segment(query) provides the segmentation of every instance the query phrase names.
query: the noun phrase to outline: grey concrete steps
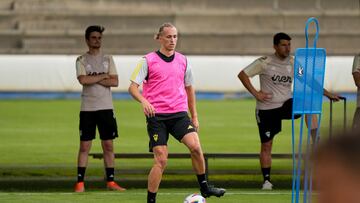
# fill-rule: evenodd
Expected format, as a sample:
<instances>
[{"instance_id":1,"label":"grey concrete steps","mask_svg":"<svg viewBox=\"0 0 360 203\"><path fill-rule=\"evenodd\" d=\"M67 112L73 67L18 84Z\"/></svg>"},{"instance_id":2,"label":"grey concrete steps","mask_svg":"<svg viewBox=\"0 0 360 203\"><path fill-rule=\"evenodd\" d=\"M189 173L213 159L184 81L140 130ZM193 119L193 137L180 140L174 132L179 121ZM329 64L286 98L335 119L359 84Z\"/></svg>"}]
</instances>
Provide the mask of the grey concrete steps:
<instances>
[{"instance_id":1,"label":"grey concrete steps","mask_svg":"<svg viewBox=\"0 0 360 203\"><path fill-rule=\"evenodd\" d=\"M258 55L273 53L271 35L264 34L234 35L230 36L216 35L189 35L183 34L180 38L178 45L178 50L187 54L202 55L214 55L218 54L222 55ZM0 41L4 46L8 48L17 47L21 53L38 53L61 54L65 53L70 54L77 54L77 51L86 49L83 37L82 35L65 37L59 36L35 36L22 38L18 37L9 38ZM143 54L149 51L156 50L159 46L152 38L152 34L144 35L140 34L136 35L127 35L109 35L103 38L104 49L113 54ZM354 51L354 44L360 44L359 36L355 35L342 37L335 35L323 36L319 38L318 47L326 48L329 55L351 55ZM292 46L294 49L298 47L305 47L305 40L303 35L293 35Z\"/></svg>"},{"instance_id":2,"label":"grey concrete steps","mask_svg":"<svg viewBox=\"0 0 360 203\"><path fill-rule=\"evenodd\" d=\"M14 5L14 0L1 0L0 3L0 11L12 10Z\"/></svg>"},{"instance_id":3,"label":"grey concrete steps","mask_svg":"<svg viewBox=\"0 0 360 203\"><path fill-rule=\"evenodd\" d=\"M160 25L164 22L170 22L175 20L172 16L124 16L119 17L109 16L100 16L102 17L90 16L76 17L66 16L62 17L50 16L42 17L44 16L37 16L35 17L31 17L21 20L18 24L18 29L23 30L65 30L69 31L73 29L80 29L84 30L88 25L97 24L103 25L106 29L123 30L135 30L140 32L145 31L151 30L155 31L159 25Z\"/></svg>"},{"instance_id":4,"label":"grey concrete steps","mask_svg":"<svg viewBox=\"0 0 360 203\"><path fill-rule=\"evenodd\" d=\"M51 0L2 0L0 7L11 7L15 10L55 10L82 10L85 8L88 10L112 10L126 8L133 10L139 9L154 10L197 10L201 9L212 10L265 10L288 11L300 11L305 12L309 11L352 10L359 10L359 1L355 0L344 0L340 1L336 0L304 0L300 1L278 0L258 0L254 1L244 0L195 0L197 1L189 0L120 0Z\"/></svg>"},{"instance_id":5,"label":"grey concrete steps","mask_svg":"<svg viewBox=\"0 0 360 203\"><path fill-rule=\"evenodd\" d=\"M109 30L117 30L145 32L151 31L156 32L158 26L164 22L174 22L181 32L188 33L230 33L275 32L278 30L282 30L286 32L303 32L305 23L309 16L303 15L277 15L273 14L253 15L240 15L236 14L230 15L209 15L181 14L183 15L143 16L61 16L47 15L43 16L39 15L35 16L18 17L17 19L9 17L4 17L0 19L0 27L5 27L14 28L22 30L42 30L45 32L48 30L64 30L68 31L74 29L84 29L87 25L94 24L99 24L103 25ZM343 32L360 33L360 15L350 14L345 15L324 15L314 16L319 19L321 31L329 33L339 33Z\"/></svg>"},{"instance_id":6,"label":"grey concrete steps","mask_svg":"<svg viewBox=\"0 0 360 203\"><path fill-rule=\"evenodd\" d=\"M86 48L83 37L85 28L91 24L100 24L106 27L104 42L104 48L115 54L142 54L158 47L152 36L157 32L158 26L164 22L172 22L178 27L180 36L178 47L180 51L190 54L229 54L233 55L252 54L256 55L272 53L272 38L273 34L280 31L289 33L293 38L292 43L293 47L304 47L304 28L306 20L311 16L318 17L320 24L320 35L319 46L326 47L329 54L352 55L359 51L360 37L360 8L358 0L307 0L299 1L277 0L259 0L255 1L241 0L121 0L1 0L0 5L0 44L1 42L0 53L38 53L61 54L73 54ZM312 27L310 33L314 32Z\"/></svg>"}]
</instances>

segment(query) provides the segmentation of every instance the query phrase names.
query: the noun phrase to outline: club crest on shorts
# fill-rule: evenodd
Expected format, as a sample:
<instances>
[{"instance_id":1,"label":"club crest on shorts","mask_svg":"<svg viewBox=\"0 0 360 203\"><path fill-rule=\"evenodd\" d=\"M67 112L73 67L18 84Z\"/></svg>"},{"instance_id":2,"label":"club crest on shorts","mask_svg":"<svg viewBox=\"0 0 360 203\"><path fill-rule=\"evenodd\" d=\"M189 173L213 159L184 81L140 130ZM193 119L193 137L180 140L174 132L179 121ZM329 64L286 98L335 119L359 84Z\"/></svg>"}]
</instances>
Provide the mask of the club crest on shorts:
<instances>
[{"instance_id":1,"label":"club crest on shorts","mask_svg":"<svg viewBox=\"0 0 360 203\"><path fill-rule=\"evenodd\" d=\"M153 137L154 141L157 142L158 138L158 134L154 134Z\"/></svg>"},{"instance_id":2,"label":"club crest on shorts","mask_svg":"<svg viewBox=\"0 0 360 203\"><path fill-rule=\"evenodd\" d=\"M193 129L193 126L189 125L187 129L190 130L188 129Z\"/></svg>"},{"instance_id":3,"label":"club crest on shorts","mask_svg":"<svg viewBox=\"0 0 360 203\"><path fill-rule=\"evenodd\" d=\"M265 131L265 135L268 137L270 137L271 133L270 135L270 131L267 131L266 133Z\"/></svg>"}]
</instances>

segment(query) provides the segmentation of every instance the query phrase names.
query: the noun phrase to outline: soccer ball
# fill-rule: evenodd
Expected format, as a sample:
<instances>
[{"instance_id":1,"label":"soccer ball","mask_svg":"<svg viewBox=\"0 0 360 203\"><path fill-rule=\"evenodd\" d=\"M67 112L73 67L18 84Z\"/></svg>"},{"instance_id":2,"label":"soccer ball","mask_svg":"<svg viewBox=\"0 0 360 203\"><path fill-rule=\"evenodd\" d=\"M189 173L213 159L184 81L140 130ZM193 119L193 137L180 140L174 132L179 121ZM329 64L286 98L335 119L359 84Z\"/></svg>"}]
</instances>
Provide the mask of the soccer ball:
<instances>
[{"instance_id":1,"label":"soccer ball","mask_svg":"<svg viewBox=\"0 0 360 203\"><path fill-rule=\"evenodd\" d=\"M191 194L185 198L184 203L206 203L206 202L205 198L200 195L201 194L193 193L195 194Z\"/></svg>"}]
</instances>

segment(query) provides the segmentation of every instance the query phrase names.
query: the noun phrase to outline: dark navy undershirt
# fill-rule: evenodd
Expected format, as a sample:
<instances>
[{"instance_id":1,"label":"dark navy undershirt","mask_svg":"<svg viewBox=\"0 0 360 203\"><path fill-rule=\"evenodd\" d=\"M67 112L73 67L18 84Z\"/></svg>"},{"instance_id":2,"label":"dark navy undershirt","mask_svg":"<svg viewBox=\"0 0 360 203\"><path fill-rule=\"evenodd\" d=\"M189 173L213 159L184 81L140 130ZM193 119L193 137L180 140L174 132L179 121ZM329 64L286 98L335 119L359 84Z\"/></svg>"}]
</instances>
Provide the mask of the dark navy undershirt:
<instances>
[{"instance_id":1,"label":"dark navy undershirt","mask_svg":"<svg viewBox=\"0 0 360 203\"><path fill-rule=\"evenodd\" d=\"M156 50L156 53L160 58L166 62L172 62L174 59L175 53L169 57L167 57L167 56L163 54L158 50L157 52Z\"/></svg>"}]
</instances>

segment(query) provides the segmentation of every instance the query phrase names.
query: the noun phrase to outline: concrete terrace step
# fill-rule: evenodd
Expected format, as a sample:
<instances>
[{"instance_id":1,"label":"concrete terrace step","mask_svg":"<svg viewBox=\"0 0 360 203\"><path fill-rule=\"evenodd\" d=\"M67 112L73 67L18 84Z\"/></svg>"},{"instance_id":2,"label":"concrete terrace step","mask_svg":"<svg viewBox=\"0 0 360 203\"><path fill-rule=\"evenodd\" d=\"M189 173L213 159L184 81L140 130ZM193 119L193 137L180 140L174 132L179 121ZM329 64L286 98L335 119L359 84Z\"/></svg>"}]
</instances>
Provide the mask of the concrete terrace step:
<instances>
[{"instance_id":1,"label":"concrete terrace step","mask_svg":"<svg viewBox=\"0 0 360 203\"><path fill-rule=\"evenodd\" d=\"M273 52L271 44L272 34L261 34L218 35L204 34L182 34L178 44L178 50L187 54L202 55L214 55L218 54L233 55L248 55L269 54ZM4 47L12 48L21 48L21 51L27 53L36 53L63 54L61 53L75 54L79 53L78 50L85 50L86 48L82 34L80 33L75 36L47 35L34 35L21 38L18 36L13 36L10 38L0 40ZM158 44L153 39L153 33L144 34L138 33L134 34L106 35L103 41L104 49L113 54L143 54L149 51L152 51L158 48ZM326 48L329 55L350 55L358 49L355 45L360 44L360 39L358 35L321 35L317 46ZM292 35L292 47L305 47L305 40L303 34L299 35Z\"/></svg>"},{"instance_id":2,"label":"concrete terrace step","mask_svg":"<svg viewBox=\"0 0 360 203\"><path fill-rule=\"evenodd\" d=\"M14 5L14 0L1 0L0 3L0 11L3 11L12 10Z\"/></svg>"},{"instance_id":3,"label":"concrete terrace step","mask_svg":"<svg viewBox=\"0 0 360 203\"><path fill-rule=\"evenodd\" d=\"M125 30L135 30L140 32L145 31L151 30L155 33L157 31L157 27L164 22L171 22L175 19L171 16L127 16L123 17L105 16L100 17L92 16L75 17L67 16L62 17L50 16L36 16L32 17L29 17L18 22L18 29L23 30L62 30L66 30L79 29L84 30L88 25L99 24L104 26L108 29Z\"/></svg>"},{"instance_id":4,"label":"concrete terrace step","mask_svg":"<svg viewBox=\"0 0 360 203\"><path fill-rule=\"evenodd\" d=\"M99 17L89 16L78 16L74 17L68 16L43 16L31 16L21 20L13 19L9 17L0 19L0 28L17 29L32 32L36 31L45 33L57 30L61 33L64 32L68 33L72 30L84 30L89 24L99 24L105 26L112 34L125 32L126 33L137 32L142 33L157 32L157 27L164 22L173 22L178 28L180 33L195 34L234 34L267 33L274 33L280 30L290 33L303 33L305 23L308 17L301 15L296 16L264 15L260 16L256 15L188 15L166 16L103 16ZM318 16L320 24L321 34L360 34L360 15L330 16ZM309 33L314 32L310 26ZM351 29L347 28L351 25Z\"/></svg>"},{"instance_id":5,"label":"concrete terrace step","mask_svg":"<svg viewBox=\"0 0 360 203\"><path fill-rule=\"evenodd\" d=\"M311 16L318 17L320 24L320 37L318 46L326 48L329 55L352 55L358 52L358 44L360 44L360 8L358 0L310 0L298 1L276 0L259 0L255 1L241 0L154 0L150 1L146 0L1 0L0 5L0 33L2 46L0 49L0 53L13 53L74 54L86 48L83 37L85 28L91 24L100 24L106 27L104 42L104 48L115 54L141 54L155 49L159 46L153 39L153 35L157 32L158 26L164 22L172 22L178 27L181 39L177 48L187 54L228 54L232 55L255 54L255 55L272 53L272 37L274 33L282 31L290 34L293 38L292 43L293 47L303 47L305 42L304 37L304 28L307 18Z\"/></svg>"},{"instance_id":6,"label":"concrete terrace step","mask_svg":"<svg viewBox=\"0 0 360 203\"><path fill-rule=\"evenodd\" d=\"M191 0L154 0L150 1L146 0L75 0L77 1L69 0L2 0L0 7L9 8L13 8L14 10L27 11L36 10L34 11L45 10L93 10L115 10L125 8L133 10L139 9L158 10L199 10L255 10L296 11L300 11L304 12L313 11L353 11L359 10L359 1L355 0L344 0L340 1L336 0L307 0L299 1L277 0L259 0L255 1L241 0L221 0L199 0L195 1Z\"/></svg>"}]
</instances>

